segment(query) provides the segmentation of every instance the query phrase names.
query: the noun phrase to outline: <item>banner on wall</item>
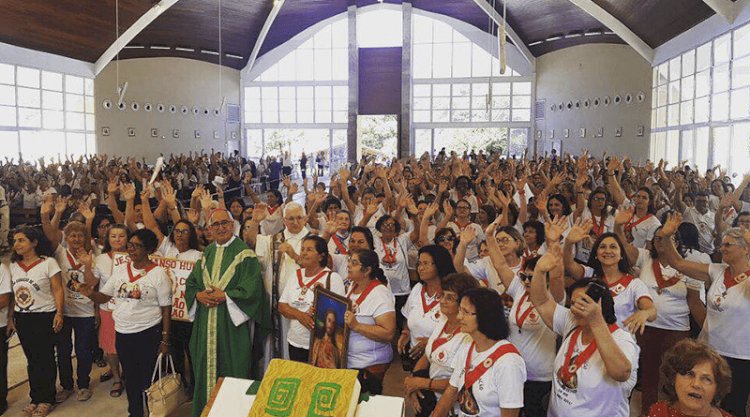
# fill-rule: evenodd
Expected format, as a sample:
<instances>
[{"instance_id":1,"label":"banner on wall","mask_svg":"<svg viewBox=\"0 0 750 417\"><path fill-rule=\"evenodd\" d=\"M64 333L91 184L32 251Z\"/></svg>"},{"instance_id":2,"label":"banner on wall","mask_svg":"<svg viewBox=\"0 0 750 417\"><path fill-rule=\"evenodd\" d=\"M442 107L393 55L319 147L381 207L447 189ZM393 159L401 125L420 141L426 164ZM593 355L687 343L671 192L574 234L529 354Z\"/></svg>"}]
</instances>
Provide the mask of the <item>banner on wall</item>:
<instances>
[{"instance_id":1,"label":"banner on wall","mask_svg":"<svg viewBox=\"0 0 750 417\"><path fill-rule=\"evenodd\" d=\"M173 301L171 315L172 320L190 322L185 301L185 286L187 279L195 264L195 262L152 255L150 258L154 263L163 268L171 280L172 286L172 295ZM119 268L125 268L129 258L126 253L116 253L113 257L113 272Z\"/></svg>"}]
</instances>

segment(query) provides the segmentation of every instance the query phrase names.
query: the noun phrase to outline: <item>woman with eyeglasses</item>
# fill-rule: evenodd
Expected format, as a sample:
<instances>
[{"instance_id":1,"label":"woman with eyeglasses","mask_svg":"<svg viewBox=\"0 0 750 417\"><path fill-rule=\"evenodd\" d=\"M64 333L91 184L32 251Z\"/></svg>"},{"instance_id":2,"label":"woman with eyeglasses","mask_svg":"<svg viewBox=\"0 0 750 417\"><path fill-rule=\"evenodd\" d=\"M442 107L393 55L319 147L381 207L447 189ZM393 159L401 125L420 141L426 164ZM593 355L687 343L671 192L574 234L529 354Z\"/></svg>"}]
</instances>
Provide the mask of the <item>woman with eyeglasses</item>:
<instances>
[{"instance_id":1,"label":"woman with eyeglasses","mask_svg":"<svg viewBox=\"0 0 750 417\"><path fill-rule=\"evenodd\" d=\"M147 229L141 229L133 232L126 247L130 259L125 268L119 268L98 291L94 290L95 281L81 287L81 293L100 305L105 304L115 297L116 301L113 316L116 333L116 347L125 376L125 388L128 401L128 412L131 417L140 417L144 416L143 401L143 392L150 385L153 370L158 353L169 354L170 340L170 324L172 301L172 284L164 269L152 262L149 257L157 248L158 240L155 234Z\"/></svg>"},{"instance_id":2,"label":"woman with eyeglasses","mask_svg":"<svg viewBox=\"0 0 750 417\"><path fill-rule=\"evenodd\" d=\"M50 242L40 230L26 227L14 232L10 269L12 289L14 296L14 308L9 319L9 326L17 331L22 348L27 361L31 403L22 410L22 415L29 416L44 417L52 411L55 401L55 387L56 371L54 345L58 333L63 327L64 292L61 273Z\"/></svg>"},{"instance_id":3,"label":"woman with eyeglasses","mask_svg":"<svg viewBox=\"0 0 750 417\"><path fill-rule=\"evenodd\" d=\"M497 311L502 308L503 302L496 292L485 288L469 289L461 297L457 316L462 331L470 337L457 349L451 365L453 371L448 384L433 413L433 417L447 417L457 401L460 416L517 417L524 404L523 386L526 380L526 366L522 357L514 345L508 341L509 329L507 320L503 317L498 318Z\"/></svg>"},{"instance_id":4,"label":"woman with eyeglasses","mask_svg":"<svg viewBox=\"0 0 750 417\"><path fill-rule=\"evenodd\" d=\"M393 357L391 343L396 330L396 316L394 296L387 286L388 282L382 269L376 252L369 250L351 251L348 269L348 277L351 283L347 296L352 302L352 309L346 312L344 320L350 331L347 355L347 368L359 371L358 378L364 392L376 395L382 394L384 377Z\"/></svg>"},{"instance_id":5,"label":"woman with eyeglasses","mask_svg":"<svg viewBox=\"0 0 750 417\"><path fill-rule=\"evenodd\" d=\"M580 241L576 248L576 253L575 258L584 263L588 261L593 243L602 233L614 232L614 217L610 211L610 202L609 193L603 188L596 188L588 197L585 206L584 201L585 194L580 189L578 192L578 209L574 214L574 219L591 220L593 226L591 229L589 237Z\"/></svg>"},{"instance_id":6,"label":"woman with eyeglasses","mask_svg":"<svg viewBox=\"0 0 750 417\"><path fill-rule=\"evenodd\" d=\"M375 225L375 251L379 258L381 267L388 281L388 286L396 298L396 309L400 311L406 302L411 290L408 268L408 252L416 237L416 233L401 233L401 224L388 213L379 218ZM400 329L403 324L403 316L397 313L397 320Z\"/></svg>"},{"instance_id":7,"label":"woman with eyeglasses","mask_svg":"<svg viewBox=\"0 0 750 417\"><path fill-rule=\"evenodd\" d=\"M669 239L661 240L657 243L660 253L664 254L666 262L678 271L693 278L705 282L708 286L706 316L701 335L701 339L710 345L727 360L732 371L732 385L729 393L722 402L722 407L736 417L746 417L746 406L750 392L750 349L750 327L747 323L747 319L750 315L750 304L747 299L750 292L750 229L731 228L724 233L720 247L722 263L703 264L690 261L681 257ZM679 213L667 217L665 225L659 232L662 237L669 237L675 234L683 218Z\"/></svg>"},{"instance_id":8,"label":"woman with eyeglasses","mask_svg":"<svg viewBox=\"0 0 750 417\"><path fill-rule=\"evenodd\" d=\"M458 317L459 301L466 291L479 287L475 278L465 273L450 273L440 281L443 296L439 299L441 318L427 340L424 353L416 364L410 376L406 377L404 383L407 402L415 409L417 417L428 417L434 409L443 391L447 388L450 377L453 372L452 363L458 348L468 339L468 335L462 333Z\"/></svg>"},{"instance_id":9,"label":"woman with eyeglasses","mask_svg":"<svg viewBox=\"0 0 750 417\"><path fill-rule=\"evenodd\" d=\"M528 260L535 257L542 256L546 252L545 237L544 224L535 220L531 220L523 223L523 235L525 246L522 261L524 263Z\"/></svg>"},{"instance_id":10,"label":"woman with eyeglasses","mask_svg":"<svg viewBox=\"0 0 750 417\"><path fill-rule=\"evenodd\" d=\"M111 299L109 303L99 304L99 344L106 356L110 369L99 378L101 383L113 378L113 384L109 394L113 397L121 396L123 389L119 361L115 344L115 331L112 313L115 306L115 301ZM109 228L106 241L104 243L103 253L97 256L94 261L95 269L94 275L100 280L99 284L103 286L112 275L115 265L115 254L120 253L125 253L129 235L127 226L120 224L114 224Z\"/></svg>"},{"instance_id":11,"label":"woman with eyeglasses","mask_svg":"<svg viewBox=\"0 0 750 417\"><path fill-rule=\"evenodd\" d=\"M655 198L652 190L647 187L642 187L638 188L632 200L628 200L627 194L620 185L614 172L620 162L617 158L611 157L609 163L607 173L608 187L614 201L622 211L625 205L630 206L634 206L634 211L630 211L631 215L624 225L624 233L628 241L632 242L636 247L645 248L647 241L652 240L656 228L662 224L656 217Z\"/></svg>"},{"instance_id":12,"label":"woman with eyeglasses","mask_svg":"<svg viewBox=\"0 0 750 417\"><path fill-rule=\"evenodd\" d=\"M478 224L473 222L471 218L471 212L472 206L467 199L459 199L455 206L455 219L448 222L447 227L451 228L458 235L465 230L470 228L473 229L475 235L475 239L469 243L466 252L466 257L469 261L473 261L479 258L479 243L485 239L484 232Z\"/></svg>"},{"instance_id":13,"label":"woman with eyeglasses","mask_svg":"<svg viewBox=\"0 0 750 417\"><path fill-rule=\"evenodd\" d=\"M578 280L569 287L571 294L571 307L567 308L558 304L550 297L546 282L546 275L562 266L562 249L556 244L537 262L529 290L529 297L545 324L564 339L554 361L554 369L548 416L553 417L573 416L580 417L630 417L629 397L637 378L639 348L632 336L617 325L613 298L603 281L587 278ZM610 263L605 267L611 269Z\"/></svg>"},{"instance_id":14,"label":"woman with eyeglasses","mask_svg":"<svg viewBox=\"0 0 750 417\"><path fill-rule=\"evenodd\" d=\"M421 357L424 352L427 340L441 320L440 305L440 297L442 296L441 281L447 275L456 272L452 262L450 254L445 248L435 245L428 245L419 249L417 267L420 282L415 285L401 310L401 314L406 318L401 334L397 342L397 349L402 358L402 364L405 371L411 371L416 361Z\"/></svg>"},{"instance_id":15,"label":"woman with eyeglasses","mask_svg":"<svg viewBox=\"0 0 750 417\"><path fill-rule=\"evenodd\" d=\"M344 295L345 291L344 283L341 277L327 267L329 255L327 244L323 238L311 235L303 238L300 254L300 268L296 270L296 279L288 279L279 299L279 313L291 321L287 339L290 360L307 363L309 355L310 332L315 326L313 306L315 298L315 287L320 286L337 294Z\"/></svg>"}]
</instances>

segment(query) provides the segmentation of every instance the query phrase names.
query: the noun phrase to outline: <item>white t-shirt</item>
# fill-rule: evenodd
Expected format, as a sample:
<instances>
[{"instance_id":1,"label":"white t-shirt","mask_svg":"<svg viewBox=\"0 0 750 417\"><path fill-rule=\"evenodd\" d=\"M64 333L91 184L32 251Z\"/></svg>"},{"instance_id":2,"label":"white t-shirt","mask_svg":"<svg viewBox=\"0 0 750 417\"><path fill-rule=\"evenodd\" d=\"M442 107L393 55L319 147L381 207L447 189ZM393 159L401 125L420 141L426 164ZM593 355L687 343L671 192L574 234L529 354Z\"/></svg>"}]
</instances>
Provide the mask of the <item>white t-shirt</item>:
<instances>
[{"instance_id":1,"label":"white t-shirt","mask_svg":"<svg viewBox=\"0 0 750 417\"><path fill-rule=\"evenodd\" d=\"M147 272L143 270L137 270L130 264L123 268L117 268L100 291L103 294L117 298L116 304L113 314L116 332L124 334L131 334L140 332L150 328L161 322L162 318L161 307L172 306L171 281L162 267L155 266ZM128 268L134 276L143 275L138 279L131 283Z\"/></svg>"},{"instance_id":2,"label":"white t-shirt","mask_svg":"<svg viewBox=\"0 0 750 417\"><path fill-rule=\"evenodd\" d=\"M653 261L648 250L639 248L639 255L635 267L639 268L640 272L639 279L647 286L650 296L653 301L657 311L656 321L646 323L646 326L668 330L685 331L690 330L689 311L687 300L687 294L686 277L670 266L659 265L664 280L668 281L674 277L679 280L675 284L660 290L653 269Z\"/></svg>"},{"instance_id":3,"label":"white t-shirt","mask_svg":"<svg viewBox=\"0 0 750 417\"><path fill-rule=\"evenodd\" d=\"M644 282L627 274L621 277L617 282L608 285L614 300L614 309L617 320L617 324L622 327L622 322L628 318L638 310L638 301L642 298L646 298L651 299L648 288Z\"/></svg>"},{"instance_id":4,"label":"white t-shirt","mask_svg":"<svg viewBox=\"0 0 750 417\"><path fill-rule=\"evenodd\" d=\"M653 214L647 214L648 218L635 225L640 220L641 219L634 215L629 222L624 225L626 230L628 229L628 224L635 224L629 231L633 239L632 244L638 248L645 248L648 241L652 240L657 228L661 226L661 222Z\"/></svg>"},{"instance_id":5,"label":"white t-shirt","mask_svg":"<svg viewBox=\"0 0 750 417\"><path fill-rule=\"evenodd\" d=\"M459 198L458 193L456 189L451 189L449 192L449 196L451 200L455 203L462 199L467 201L471 208L470 213L478 213L479 209L478 201L476 196L472 193L462 198Z\"/></svg>"},{"instance_id":6,"label":"white t-shirt","mask_svg":"<svg viewBox=\"0 0 750 417\"><path fill-rule=\"evenodd\" d=\"M194 249L189 249L184 252L179 252L175 244L171 242L166 235L157 249L156 254L165 258L170 258L195 262L201 259L202 252Z\"/></svg>"},{"instance_id":7,"label":"white t-shirt","mask_svg":"<svg viewBox=\"0 0 750 417\"><path fill-rule=\"evenodd\" d=\"M344 282L339 275L328 268L324 268L320 273L310 277L305 277L305 268L298 269L298 275L294 278L287 280L286 285L281 294L279 302L288 304L291 307L304 312L311 311L315 297L314 287L320 285L340 295L345 295ZM310 342L310 331L297 320L290 320L290 328L286 338L289 344L295 347L308 350ZM314 284L310 284L317 276L321 276ZM301 272L302 285L300 285L298 277ZM303 294L303 284L305 289ZM330 275L330 285L329 282L329 273Z\"/></svg>"},{"instance_id":8,"label":"white t-shirt","mask_svg":"<svg viewBox=\"0 0 750 417\"><path fill-rule=\"evenodd\" d=\"M524 404L523 389L526 378L526 366L522 357L515 353L506 353L493 363L489 369L474 383L470 390L479 409L479 413L474 415L485 417L501 417L501 408L512 409L522 408ZM459 390L464 386L465 380L467 355L471 352L470 370L474 369L484 362L498 347L511 344L506 340L499 340L490 348L482 352L477 352L470 338L467 338L465 343L460 346L452 362L453 372L449 384ZM466 417L473 415L464 413L459 406L459 417Z\"/></svg>"},{"instance_id":9,"label":"white t-shirt","mask_svg":"<svg viewBox=\"0 0 750 417\"><path fill-rule=\"evenodd\" d=\"M384 343L370 339L352 329L349 339L347 355L347 367L351 369L362 369L373 365L390 363L393 357L393 351L390 343ZM375 325L375 318L390 312L395 312L395 299L391 291L385 285L378 285L370 292L360 305L353 306L356 315L356 319L360 324ZM348 294L354 305L361 294Z\"/></svg>"},{"instance_id":10,"label":"white t-shirt","mask_svg":"<svg viewBox=\"0 0 750 417\"><path fill-rule=\"evenodd\" d=\"M499 280L499 278L495 269L489 256L482 258L478 258L473 261L466 259L464 261L464 265L467 271L478 280L484 282L488 287L490 282L495 282Z\"/></svg>"},{"instance_id":11,"label":"white t-shirt","mask_svg":"<svg viewBox=\"0 0 750 417\"><path fill-rule=\"evenodd\" d=\"M79 290L81 284L85 284L83 264L79 264L73 255L61 245L59 245L55 251L55 256L62 273L62 281L65 295L64 306L64 316L69 317L94 317L94 302L80 293Z\"/></svg>"},{"instance_id":12,"label":"white t-shirt","mask_svg":"<svg viewBox=\"0 0 750 417\"><path fill-rule=\"evenodd\" d=\"M685 259L689 261L706 264L710 264L713 262L711 258L708 254L699 251L697 250L690 249L686 250ZM693 288L699 292L700 298L704 305L706 304L706 295L705 284L703 281L697 280L691 277L686 277L686 283L689 288Z\"/></svg>"},{"instance_id":13,"label":"white t-shirt","mask_svg":"<svg viewBox=\"0 0 750 417\"><path fill-rule=\"evenodd\" d=\"M380 261L380 265L384 272L389 284L390 289L394 295L408 295L411 291L408 269L408 251L412 244L409 234L401 234L386 245L378 234L375 239L374 249L378 256ZM385 258L386 251L395 255L395 262L391 263L386 263Z\"/></svg>"},{"instance_id":14,"label":"white t-shirt","mask_svg":"<svg viewBox=\"0 0 750 417\"><path fill-rule=\"evenodd\" d=\"M721 355L742 360L750 360L750 327L747 322L750 315L750 279L747 278L727 289L724 280L724 271L729 265L712 263L708 270L711 281L707 296L707 315L701 334L701 339L710 345Z\"/></svg>"},{"instance_id":15,"label":"white t-shirt","mask_svg":"<svg viewBox=\"0 0 750 417\"><path fill-rule=\"evenodd\" d=\"M469 223L464 228L460 227L457 223L453 222L448 222L447 227L452 229L458 237L462 231L470 228L474 230L476 237L468 244L465 257L469 260L476 260L479 256L479 248L481 241L485 240L484 232L481 227L476 223Z\"/></svg>"},{"instance_id":16,"label":"white t-shirt","mask_svg":"<svg viewBox=\"0 0 750 417\"><path fill-rule=\"evenodd\" d=\"M341 254L341 251L336 243L337 242L332 235L328 243L328 250L331 255L337 254ZM342 239L339 235L337 237L344 250L348 250L350 235Z\"/></svg>"},{"instance_id":17,"label":"white t-shirt","mask_svg":"<svg viewBox=\"0 0 750 417\"><path fill-rule=\"evenodd\" d=\"M9 294L11 293L11 278L10 271L6 265L0 263L0 295ZM8 318L8 308L7 306L0 310L0 327L3 327L7 326Z\"/></svg>"},{"instance_id":18,"label":"white t-shirt","mask_svg":"<svg viewBox=\"0 0 750 417\"><path fill-rule=\"evenodd\" d=\"M263 268L263 278L266 291L270 297L272 291L273 275L273 245L274 235L257 235L256 242L255 252ZM299 267L293 259L283 253L279 268L279 291L283 291L286 285L287 281L293 278L296 271ZM302 241L310 232L304 227L298 234L292 234L286 229L283 231L284 235L284 241L290 244L298 255L301 251Z\"/></svg>"},{"instance_id":19,"label":"white t-shirt","mask_svg":"<svg viewBox=\"0 0 750 417\"><path fill-rule=\"evenodd\" d=\"M637 378L638 359L640 350L633 337L626 331L619 328L612 333L614 340L631 364L631 373L627 382L619 382L607 376L605 366L598 350L576 372L577 386L573 389L566 387L561 380L559 374L561 367L570 365L564 363L571 339L570 334L576 326L573 316L567 308L556 306L553 321L553 330L564 339L555 359L552 389L548 413L549 417L626 417L630 417L629 397ZM578 356L588 345L583 345L579 336L572 357Z\"/></svg>"},{"instance_id":20,"label":"white t-shirt","mask_svg":"<svg viewBox=\"0 0 750 417\"><path fill-rule=\"evenodd\" d=\"M260 230L263 235L273 235L283 230L284 230L283 215L283 206L278 206L271 214L269 209L269 214L260 224Z\"/></svg>"},{"instance_id":21,"label":"white t-shirt","mask_svg":"<svg viewBox=\"0 0 750 417\"><path fill-rule=\"evenodd\" d=\"M706 214L702 214L694 207L687 207L683 214L683 221L695 225L699 232L699 244L701 252L710 253L714 253L714 244L715 212L709 209Z\"/></svg>"},{"instance_id":22,"label":"white t-shirt","mask_svg":"<svg viewBox=\"0 0 750 417\"><path fill-rule=\"evenodd\" d=\"M345 287L345 291L348 292L351 283L348 278L348 255L338 254L331 254L332 262L332 270L338 274L342 279Z\"/></svg>"},{"instance_id":23,"label":"white t-shirt","mask_svg":"<svg viewBox=\"0 0 750 417\"><path fill-rule=\"evenodd\" d=\"M585 239L575 245L575 258L583 262L588 262L593 244L597 236L593 228L591 229L592 240ZM598 228L601 223L601 216L593 216L589 208L585 207L581 216L581 220L592 220L594 226ZM600 233L614 232L614 216L608 213L605 219Z\"/></svg>"},{"instance_id":24,"label":"white t-shirt","mask_svg":"<svg viewBox=\"0 0 750 417\"><path fill-rule=\"evenodd\" d=\"M524 359L526 366L528 381L552 381L553 363L555 358L557 335L551 330L546 325L528 297L524 297L526 290L523 283L518 277L514 277L507 291L514 301L510 311L509 321L509 335L508 340L516 346ZM521 318L522 314L531 308L530 312L523 321L522 328L519 329L517 318ZM519 305L522 299L524 304Z\"/></svg>"},{"instance_id":25,"label":"white t-shirt","mask_svg":"<svg viewBox=\"0 0 750 417\"><path fill-rule=\"evenodd\" d=\"M14 312L26 313L55 312L56 308L55 300L52 291L50 278L61 271L57 262L54 258L43 257L36 263L26 266L21 266L20 262L11 263L9 267L15 303Z\"/></svg>"},{"instance_id":26,"label":"white t-shirt","mask_svg":"<svg viewBox=\"0 0 750 417\"><path fill-rule=\"evenodd\" d=\"M94 264L95 266L94 274L99 280L99 288L103 287L111 276L114 269L114 262L112 257L108 253L103 253L95 258ZM115 306L115 298L113 297L108 303L100 304L100 309L106 311L113 311Z\"/></svg>"},{"instance_id":27,"label":"white t-shirt","mask_svg":"<svg viewBox=\"0 0 750 417\"><path fill-rule=\"evenodd\" d=\"M423 292L424 285L420 282L415 285L401 310L401 314L406 318L410 334L410 340L411 346L416 346L418 338L428 338L433 332L436 327L443 321L443 317L441 313L439 300L437 291L433 296L429 296L426 291Z\"/></svg>"},{"instance_id":28,"label":"white t-shirt","mask_svg":"<svg viewBox=\"0 0 750 417\"><path fill-rule=\"evenodd\" d=\"M465 343L470 343L471 339L468 334L459 332L453 336L443 333L444 328L447 318L443 316L440 322L429 337L425 350L425 355L430 363L429 372L430 379L449 379L453 373L454 370L452 366L454 358L460 347ZM444 343L437 345L434 351L435 342L438 338L447 339Z\"/></svg>"}]
</instances>

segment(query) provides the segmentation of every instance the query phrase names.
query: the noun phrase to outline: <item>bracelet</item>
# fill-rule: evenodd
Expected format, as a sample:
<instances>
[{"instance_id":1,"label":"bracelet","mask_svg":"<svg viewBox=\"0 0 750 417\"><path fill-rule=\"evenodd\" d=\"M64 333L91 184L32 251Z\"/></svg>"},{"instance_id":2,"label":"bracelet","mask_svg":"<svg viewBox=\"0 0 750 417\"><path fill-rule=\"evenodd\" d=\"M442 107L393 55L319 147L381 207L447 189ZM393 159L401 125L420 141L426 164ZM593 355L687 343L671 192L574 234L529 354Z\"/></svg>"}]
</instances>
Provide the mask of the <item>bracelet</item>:
<instances>
[{"instance_id":1,"label":"bracelet","mask_svg":"<svg viewBox=\"0 0 750 417\"><path fill-rule=\"evenodd\" d=\"M172 345L167 341L162 340L160 343L161 344L168 346Z\"/></svg>"},{"instance_id":2,"label":"bracelet","mask_svg":"<svg viewBox=\"0 0 750 417\"><path fill-rule=\"evenodd\" d=\"M166 331L162 331L162 335L167 335L170 334Z\"/></svg>"}]
</instances>

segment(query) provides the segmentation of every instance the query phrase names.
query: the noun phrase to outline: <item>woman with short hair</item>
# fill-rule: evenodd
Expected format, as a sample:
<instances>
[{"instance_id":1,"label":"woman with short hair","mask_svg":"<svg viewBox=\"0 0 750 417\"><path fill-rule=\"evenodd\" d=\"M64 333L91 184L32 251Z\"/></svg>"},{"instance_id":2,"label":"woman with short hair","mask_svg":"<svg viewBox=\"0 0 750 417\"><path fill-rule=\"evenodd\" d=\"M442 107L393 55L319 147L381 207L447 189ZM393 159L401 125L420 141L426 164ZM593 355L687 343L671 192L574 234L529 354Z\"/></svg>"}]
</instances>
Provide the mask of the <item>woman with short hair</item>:
<instances>
[{"instance_id":1,"label":"woman with short hair","mask_svg":"<svg viewBox=\"0 0 750 417\"><path fill-rule=\"evenodd\" d=\"M679 417L694 416L717 417L733 417L730 413L720 409L718 405L731 388L732 382L731 370L725 359L704 343L690 339L684 339L667 351L662 359L661 371L666 380L663 392L667 395L667 399L657 402L650 407L647 417Z\"/></svg>"},{"instance_id":2,"label":"woman with short hair","mask_svg":"<svg viewBox=\"0 0 750 417\"><path fill-rule=\"evenodd\" d=\"M496 292L486 288L479 288L466 291L460 301L458 316L462 331L470 336L458 349L452 361L453 372L448 385L438 403L433 417L446 417L457 400L459 408L459 416L517 417L524 404L523 387L526 380L526 364L513 344L508 341L509 329L507 320L496 312L502 309L503 302Z\"/></svg>"}]
</instances>

